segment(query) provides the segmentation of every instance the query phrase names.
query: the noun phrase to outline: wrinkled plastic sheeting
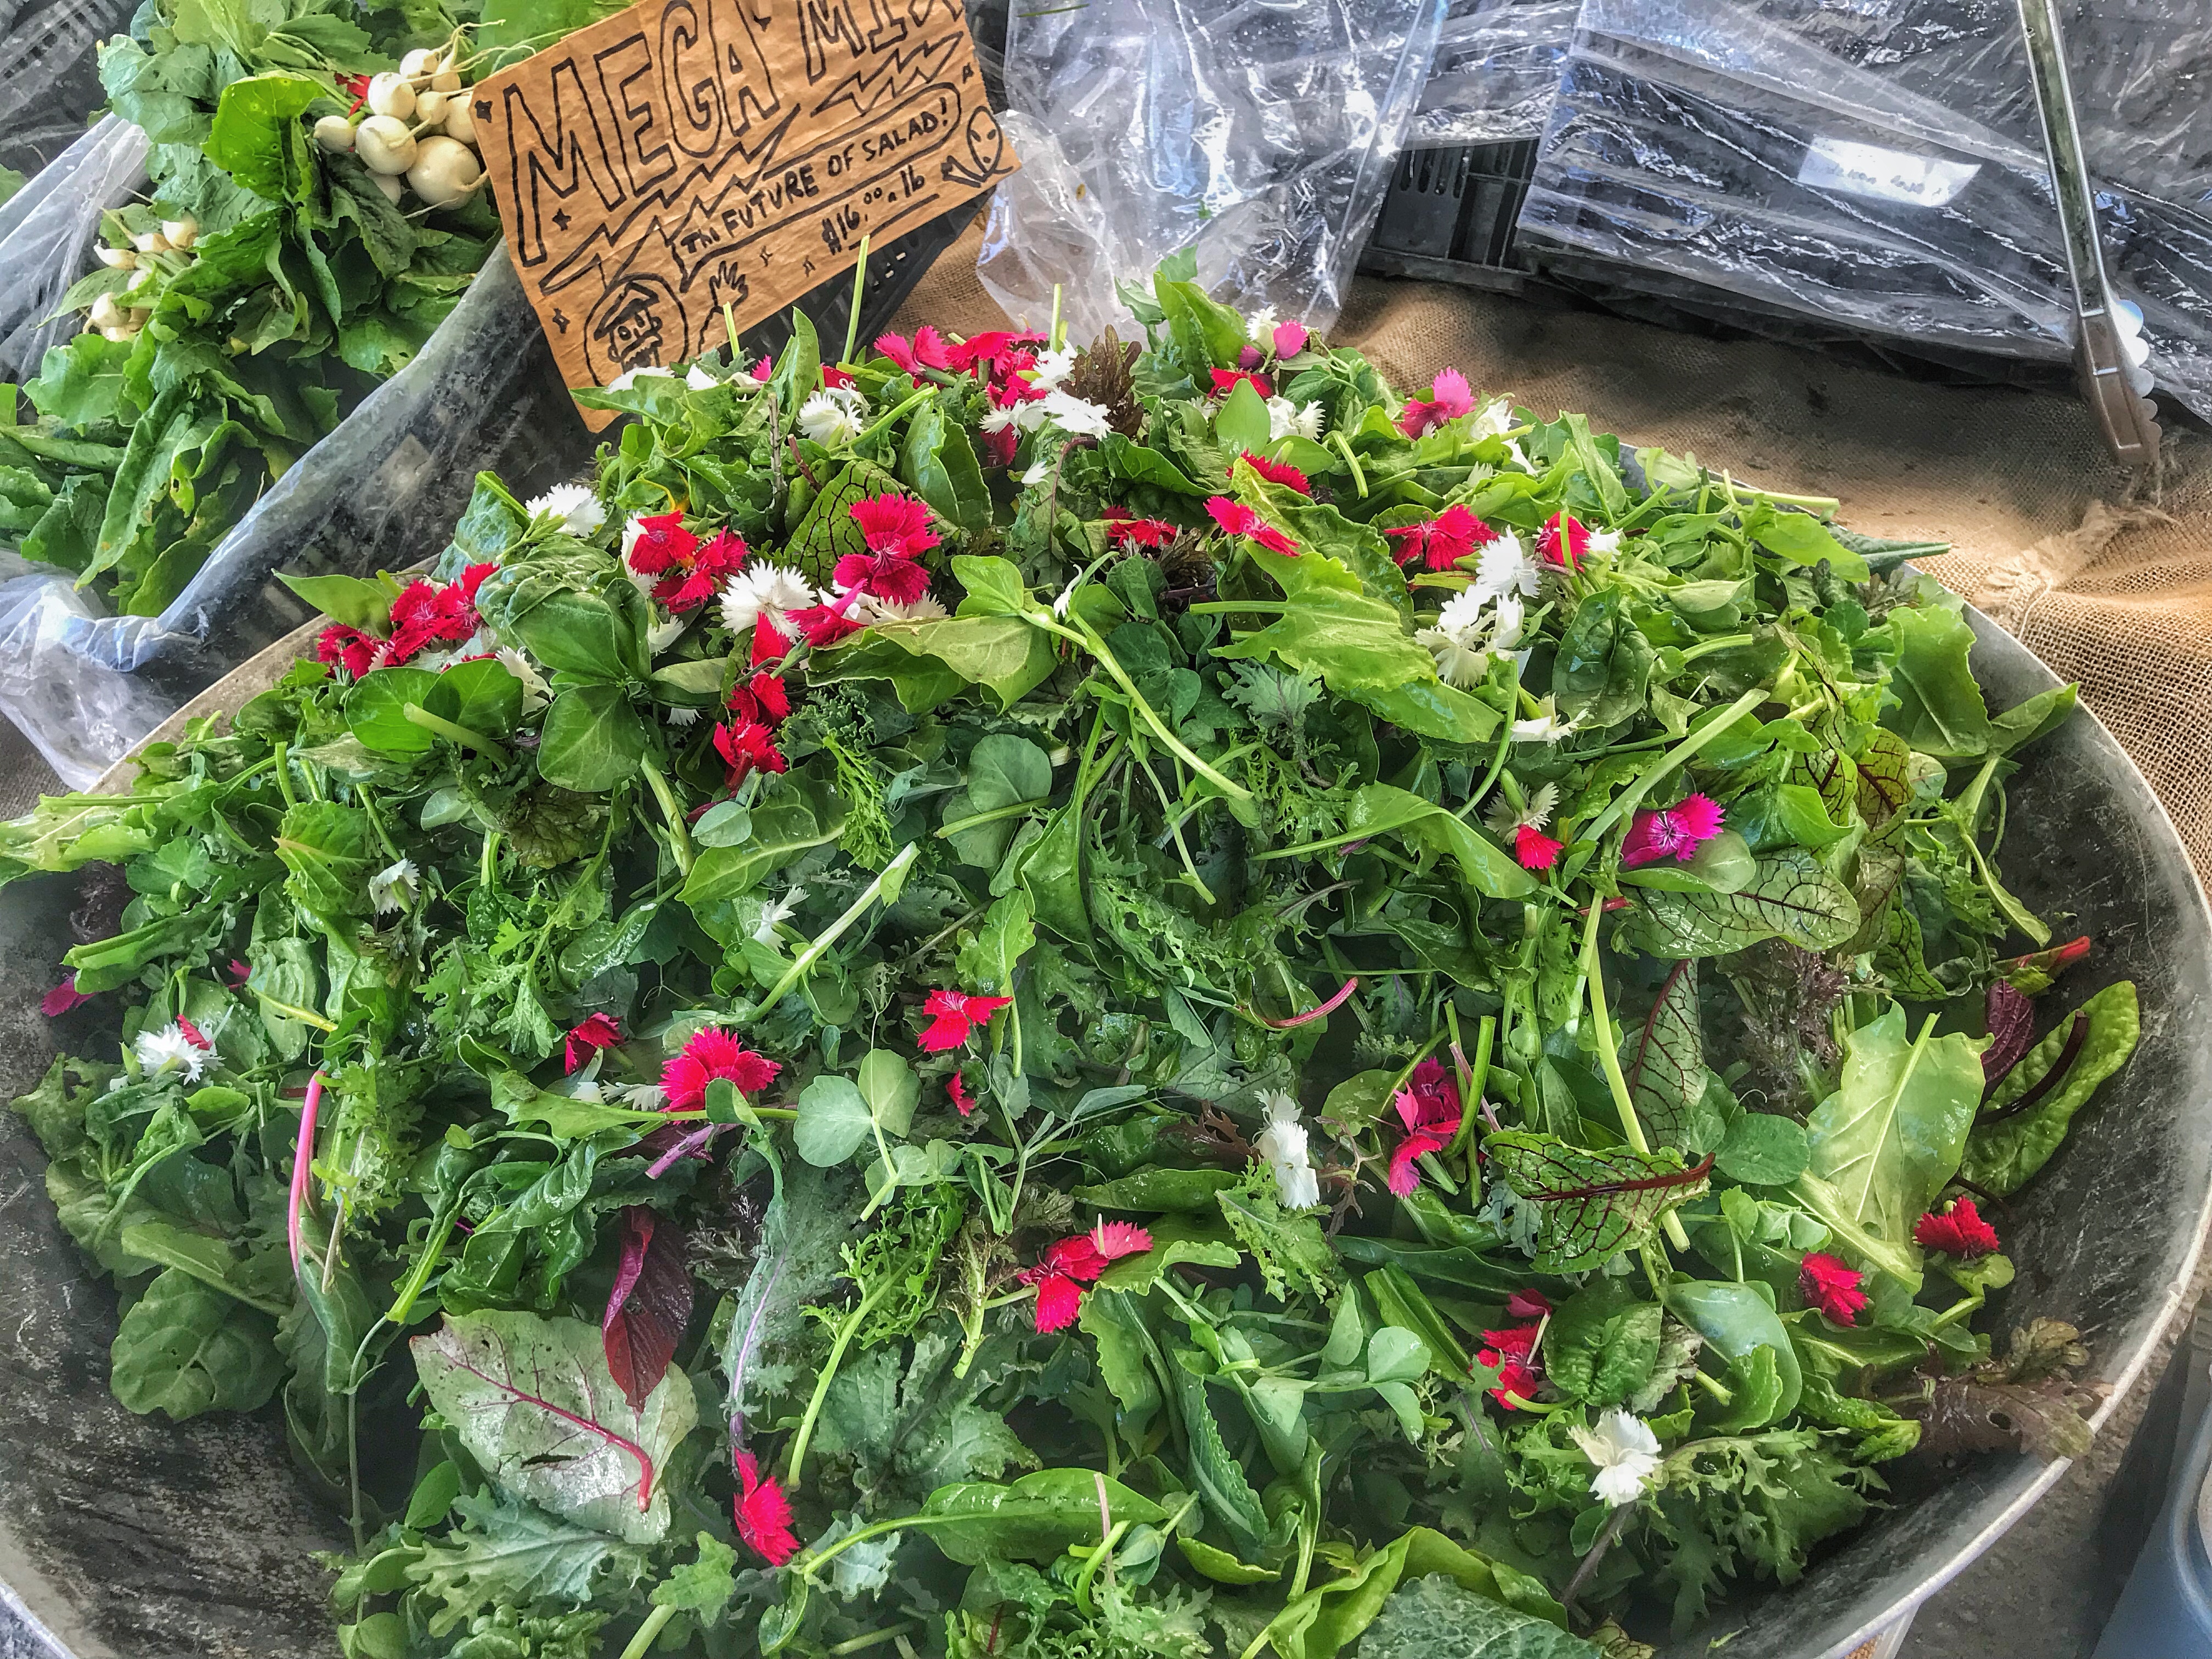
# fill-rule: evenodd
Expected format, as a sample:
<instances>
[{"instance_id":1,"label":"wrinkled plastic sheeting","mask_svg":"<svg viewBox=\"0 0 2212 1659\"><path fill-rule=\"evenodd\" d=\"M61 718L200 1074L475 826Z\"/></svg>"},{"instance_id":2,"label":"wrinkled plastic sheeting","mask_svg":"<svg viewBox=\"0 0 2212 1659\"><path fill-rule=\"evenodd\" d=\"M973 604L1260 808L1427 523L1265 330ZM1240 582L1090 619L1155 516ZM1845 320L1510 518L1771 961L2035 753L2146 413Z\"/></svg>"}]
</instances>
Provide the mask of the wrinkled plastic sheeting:
<instances>
[{"instance_id":1,"label":"wrinkled plastic sheeting","mask_svg":"<svg viewBox=\"0 0 2212 1659\"><path fill-rule=\"evenodd\" d=\"M60 572L21 578L0 590L0 706L69 779L112 764L186 700L310 619L313 613L274 573L368 574L404 568L439 554L467 501L478 471L493 470L526 497L568 476L590 459L592 446L501 244L422 351L281 477L219 544L189 583L157 617L97 616Z\"/></svg>"},{"instance_id":2,"label":"wrinkled plastic sheeting","mask_svg":"<svg viewBox=\"0 0 2212 1659\"><path fill-rule=\"evenodd\" d=\"M1421 100L1404 142L1408 149L1522 141L1539 137L1547 127L1569 45L1581 9L1580 0L1475 0L1471 8L1462 0L1443 26Z\"/></svg>"},{"instance_id":3,"label":"wrinkled plastic sheeting","mask_svg":"<svg viewBox=\"0 0 2212 1659\"><path fill-rule=\"evenodd\" d=\"M1043 326L1058 283L1070 337L1086 342L1109 325L1128 334L1134 321L1113 297L1115 280L1146 284L1158 262L1185 248L1195 252L1199 281L1226 301L1249 310L1266 305L1324 328L1334 319L1417 103L1445 12L1444 0L1308 0L1293 6L1255 0L1096 0L1079 7L1012 12L1005 64L1011 111L1002 122L1023 169L996 189L978 267L984 286L1012 316Z\"/></svg>"},{"instance_id":4,"label":"wrinkled plastic sheeting","mask_svg":"<svg viewBox=\"0 0 2212 1659\"><path fill-rule=\"evenodd\" d=\"M145 187L149 141L141 128L112 115L103 118L0 208L0 381L17 383L36 377L46 349L65 343L82 325L75 316L49 319L65 291L92 264L90 252L104 210L123 204Z\"/></svg>"},{"instance_id":5,"label":"wrinkled plastic sheeting","mask_svg":"<svg viewBox=\"0 0 2212 1659\"><path fill-rule=\"evenodd\" d=\"M18 4L15 0L0 0L0 165L33 174L47 166L83 133L91 112L106 101L98 77L96 47L100 41L127 31L136 0L46 0L46 3Z\"/></svg>"},{"instance_id":6,"label":"wrinkled plastic sheeting","mask_svg":"<svg viewBox=\"0 0 2212 1659\"><path fill-rule=\"evenodd\" d=\"M1965 102L1947 103L1833 56L1800 33L1725 0L1586 0L1517 230L1527 244L1579 253L1740 296L1758 305L1928 347L2062 363L2072 356L2074 305L2046 162L2039 147L1981 124ZM2109 270L2122 297L2140 305L2158 383L2202 416L2212 415L2212 219L2191 207L2107 186L2097 201Z\"/></svg>"}]
</instances>

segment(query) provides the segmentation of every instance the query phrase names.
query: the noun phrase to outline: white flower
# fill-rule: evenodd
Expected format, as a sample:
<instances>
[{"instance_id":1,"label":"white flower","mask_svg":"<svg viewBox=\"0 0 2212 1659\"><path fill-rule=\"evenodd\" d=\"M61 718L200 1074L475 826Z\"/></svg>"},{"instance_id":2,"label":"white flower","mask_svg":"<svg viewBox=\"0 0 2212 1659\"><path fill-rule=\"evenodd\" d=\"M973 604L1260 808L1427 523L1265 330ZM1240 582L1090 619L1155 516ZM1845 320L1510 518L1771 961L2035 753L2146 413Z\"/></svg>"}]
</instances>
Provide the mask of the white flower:
<instances>
[{"instance_id":1,"label":"white flower","mask_svg":"<svg viewBox=\"0 0 2212 1659\"><path fill-rule=\"evenodd\" d=\"M1048 419L1073 436L1103 437L1110 430L1108 409L1103 405L1082 399L1056 387L1036 405L1043 419Z\"/></svg>"},{"instance_id":2,"label":"white flower","mask_svg":"<svg viewBox=\"0 0 2212 1659\"><path fill-rule=\"evenodd\" d=\"M647 635L647 641L649 657L658 655L673 645L690 626L690 617L686 615L674 615L649 625Z\"/></svg>"},{"instance_id":3,"label":"white flower","mask_svg":"<svg viewBox=\"0 0 2212 1659\"><path fill-rule=\"evenodd\" d=\"M687 388L695 392L702 392L716 388L720 383L715 377L706 370L702 364L695 362L689 368L684 377Z\"/></svg>"},{"instance_id":4,"label":"white flower","mask_svg":"<svg viewBox=\"0 0 2212 1659\"><path fill-rule=\"evenodd\" d=\"M1608 554L1617 551L1621 543L1621 533L1617 529L1589 532L1586 542L1586 552L1596 554Z\"/></svg>"},{"instance_id":5,"label":"white flower","mask_svg":"<svg viewBox=\"0 0 2212 1659\"><path fill-rule=\"evenodd\" d=\"M658 1085L647 1083L625 1085L614 1089L611 1092L621 1097L623 1103L635 1110L649 1112L661 1110L665 1103L665 1094Z\"/></svg>"},{"instance_id":6,"label":"white flower","mask_svg":"<svg viewBox=\"0 0 2212 1659\"><path fill-rule=\"evenodd\" d=\"M417 892L418 871L410 860L404 858L371 876L367 884L367 895L376 915L383 915L399 909L411 902Z\"/></svg>"},{"instance_id":7,"label":"white flower","mask_svg":"<svg viewBox=\"0 0 2212 1659\"><path fill-rule=\"evenodd\" d=\"M185 1035L179 1024L173 1023L158 1030L142 1030L133 1041L133 1054L144 1073L160 1076L173 1072L182 1072L186 1081L197 1081L205 1067L208 1052Z\"/></svg>"},{"instance_id":8,"label":"white flower","mask_svg":"<svg viewBox=\"0 0 2212 1659\"><path fill-rule=\"evenodd\" d=\"M564 1096L569 1099L587 1103L603 1103L605 1099L604 1087L593 1077L583 1076L568 1080Z\"/></svg>"},{"instance_id":9,"label":"white flower","mask_svg":"<svg viewBox=\"0 0 2212 1659\"><path fill-rule=\"evenodd\" d=\"M1486 815L1486 823L1499 835L1509 835L1523 826L1541 831L1547 824L1557 803L1558 791L1556 784L1547 782L1527 796L1524 805L1516 811L1502 791Z\"/></svg>"},{"instance_id":10,"label":"white flower","mask_svg":"<svg viewBox=\"0 0 2212 1659\"><path fill-rule=\"evenodd\" d=\"M1429 648L1435 659L1438 677L1449 685L1465 688L1479 684L1486 678L1492 654L1478 634L1471 632L1451 632L1437 627L1418 630L1415 641Z\"/></svg>"},{"instance_id":11,"label":"white flower","mask_svg":"<svg viewBox=\"0 0 2212 1659\"><path fill-rule=\"evenodd\" d=\"M1553 696L1547 695L1538 702L1539 714L1534 717L1516 721L1512 727L1512 738L1517 742L1553 742L1577 729L1578 719L1562 720L1557 714Z\"/></svg>"},{"instance_id":12,"label":"white flower","mask_svg":"<svg viewBox=\"0 0 2212 1659\"><path fill-rule=\"evenodd\" d=\"M631 389L641 378L675 378L672 368L662 367L640 367L623 371L607 385L606 390L617 392Z\"/></svg>"},{"instance_id":13,"label":"white flower","mask_svg":"<svg viewBox=\"0 0 2212 1659\"><path fill-rule=\"evenodd\" d=\"M1053 467L1046 459L1040 458L1033 461L1022 476L1020 482L1024 487L1034 487L1046 483L1052 476Z\"/></svg>"},{"instance_id":14,"label":"white flower","mask_svg":"<svg viewBox=\"0 0 2212 1659\"><path fill-rule=\"evenodd\" d=\"M1573 1426L1569 1432L1599 1471L1590 1484L1593 1493L1613 1507L1635 1503L1641 1497L1645 1485L1660 1470L1659 1443L1646 1422L1617 1407L1601 1413L1594 1430Z\"/></svg>"},{"instance_id":15,"label":"white flower","mask_svg":"<svg viewBox=\"0 0 2212 1659\"><path fill-rule=\"evenodd\" d=\"M1434 625L1437 629L1445 633L1457 635L1486 633L1492 621L1486 611L1484 597L1471 589L1455 594L1445 602Z\"/></svg>"},{"instance_id":16,"label":"white flower","mask_svg":"<svg viewBox=\"0 0 2212 1659\"><path fill-rule=\"evenodd\" d=\"M1277 308L1272 305L1267 305L1249 314L1247 319L1250 339L1264 346L1271 344L1273 333L1279 320Z\"/></svg>"},{"instance_id":17,"label":"white flower","mask_svg":"<svg viewBox=\"0 0 2212 1659\"><path fill-rule=\"evenodd\" d=\"M1291 1096L1279 1091L1270 1091L1261 1097L1267 1115L1267 1124L1254 1143L1256 1151L1267 1161L1276 1181L1280 1201L1286 1209L1304 1211L1321 1202L1317 1176L1310 1161L1307 1130L1300 1121L1297 1103Z\"/></svg>"},{"instance_id":18,"label":"white flower","mask_svg":"<svg viewBox=\"0 0 2212 1659\"><path fill-rule=\"evenodd\" d=\"M811 607L816 601L816 592L798 571L757 558L730 578L724 585L720 599L724 624L733 633L744 633L766 615L779 632L789 632L781 623L785 612Z\"/></svg>"},{"instance_id":19,"label":"white flower","mask_svg":"<svg viewBox=\"0 0 2212 1659\"><path fill-rule=\"evenodd\" d=\"M1081 580L1079 575L1071 580L1060 592L1051 603L1051 609L1055 617L1064 620L1068 614L1073 594Z\"/></svg>"},{"instance_id":20,"label":"white flower","mask_svg":"<svg viewBox=\"0 0 2212 1659\"><path fill-rule=\"evenodd\" d=\"M921 599L907 603L885 602L872 595L862 595L854 605L854 617L865 626L896 622L919 623L943 620L949 615L945 608L933 595L925 593Z\"/></svg>"},{"instance_id":21,"label":"white flower","mask_svg":"<svg viewBox=\"0 0 2212 1659\"><path fill-rule=\"evenodd\" d=\"M663 717L665 724L678 729L687 729L696 724L701 717L702 710L695 707L680 704L670 704L665 708Z\"/></svg>"},{"instance_id":22,"label":"white flower","mask_svg":"<svg viewBox=\"0 0 2212 1659\"><path fill-rule=\"evenodd\" d=\"M589 486L562 483L526 502L526 508L533 517L543 514L558 519L562 531L576 537L589 537L598 532L606 521L605 509Z\"/></svg>"},{"instance_id":23,"label":"white flower","mask_svg":"<svg viewBox=\"0 0 2212 1659\"><path fill-rule=\"evenodd\" d=\"M806 889L801 884L792 887L785 895L765 904L761 917L751 932L752 939L762 944L773 944L776 928L792 916L806 895Z\"/></svg>"},{"instance_id":24,"label":"white flower","mask_svg":"<svg viewBox=\"0 0 2212 1659\"><path fill-rule=\"evenodd\" d=\"M996 434L1020 424L1020 410L1024 405L994 406L988 410L978 422L979 430L987 434Z\"/></svg>"},{"instance_id":25,"label":"white flower","mask_svg":"<svg viewBox=\"0 0 2212 1659\"><path fill-rule=\"evenodd\" d=\"M1287 436L1295 435L1311 441L1317 441L1324 426L1326 412L1319 401L1310 401L1300 406L1284 396L1268 398L1266 405L1270 416L1271 441L1278 441Z\"/></svg>"},{"instance_id":26,"label":"white flower","mask_svg":"<svg viewBox=\"0 0 2212 1659\"><path fill-rule=\"evenodd\" d=\"M1468 427L1468 436L1474 441L1492 436L1503 436L1514 424L1510 398L1500 397L1486 404L1474 417Z\"/></svg>"},{"instance_id":27,"label":"white flower","mask_svg":"<svg viewBox=\"0 0 2212 1659\"><path fill-rule=\"evenodd\" d=\"M856 390L841 387L820 389L810 395L801 405L797 422L805 437L826 448L851 443L862 434L868 409L866 400Z\"/></svg>"},{"instance_id":28,"label":"white flower","mask_svg":"<svg viewBox=\"0 0 2212 1659\"><path fill-rule=\"evenodd\" d=\"M1541 566L1528 556L1516 532L1506 531L1482 546L1474 583L1468 592L1486 600L1516 593L1534 599L1540 592Z\"/></svg>"},{"instance_id":29,"label":"white flower","mask_svg":"<svg viewBox=\"0 0 2212 1659\"><path fill-rule=\"evenodd\" d=\"M1057 349L1049 349L1037 353L1030 378L1033 385L1041 389L1050 390L1057 387L1074 367L1079 353L1073 344L1065 344Z\"/></svg>"},{"instance_id":30,"label":"white flower","mask_svg":"<svg viewBox=\"0 0 2212 1659\"><path fill-rule=\"evenodd\" d=\"M1525 606L1520 597L1509 593L1498 597L1496 602L1491 643L1499 649L1511 649L1520 643L1525 622Z\"/></svg>"},{"instance_id":31,"label":"white flower","mask_svg":"<svg viewBox=\"0 0 2212 1659\"><path fill-rule=\"evenodd\" d=\"M495 653L495 659L522 684L522 712L528 714L546 705L550 697L550 686L535 667L520 651L512 647L501 647Z\"/></svg>"}]
</instances>

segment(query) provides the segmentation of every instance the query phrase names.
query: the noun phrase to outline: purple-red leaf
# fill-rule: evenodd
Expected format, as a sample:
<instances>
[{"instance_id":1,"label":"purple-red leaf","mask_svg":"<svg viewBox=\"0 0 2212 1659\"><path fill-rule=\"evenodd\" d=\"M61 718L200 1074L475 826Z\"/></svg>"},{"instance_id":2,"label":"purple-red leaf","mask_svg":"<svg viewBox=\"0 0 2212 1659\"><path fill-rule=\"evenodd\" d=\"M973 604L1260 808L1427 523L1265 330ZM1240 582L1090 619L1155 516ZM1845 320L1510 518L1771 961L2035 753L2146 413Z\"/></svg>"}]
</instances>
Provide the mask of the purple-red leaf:
<instances>
[{"instance_id":1,"label":"purple-red leaf","mask_svg":"<svg viewBox=\"0 0 2212 1659\"><path fill-rule=\"evenodd\" d=\"M1996 979L1988 985L1986 1001L1986 1026L1992 1041L1982 1055L1986 1092L1997 1085L2033 1045L2035 1016L2033 999L2003 979Z\"/></svg>"},{"instance_id":2,"label":"purple-red leaf","mask_svg":"<svg viewBox=\"0 0 2212 1659\"><path fill-rule=\"evenodd\" d=\"M695 1289L684 1261L684 1239L680 1228L645 1206L632 1206L622 1211L622 1255L601 1327L608 1370L635 1410L641 1410L647 1396L664 1376L690 1320Z\"/></svg>"}]
</instances>

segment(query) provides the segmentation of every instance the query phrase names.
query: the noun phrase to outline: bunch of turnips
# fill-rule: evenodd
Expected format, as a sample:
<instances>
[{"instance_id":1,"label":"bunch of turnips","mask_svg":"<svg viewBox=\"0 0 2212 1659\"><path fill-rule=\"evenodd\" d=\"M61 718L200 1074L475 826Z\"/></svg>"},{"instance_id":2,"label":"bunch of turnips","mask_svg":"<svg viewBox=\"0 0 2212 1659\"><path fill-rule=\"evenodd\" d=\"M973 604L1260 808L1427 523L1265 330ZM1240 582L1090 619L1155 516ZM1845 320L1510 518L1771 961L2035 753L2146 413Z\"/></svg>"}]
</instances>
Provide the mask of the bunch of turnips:
<instances>
[{"instance_id":1,"label":"bunch of turnips","mask_svg":"<svg viewBox=\"0 0 2212 1659\"><path fill-rule=\"evenodd\" d=\"M361 78L357 106L349 114L325 114L313 124L313 138L327 152L356 154L395 205L403 200L402 183L430 208L451 209L470 199L484 182L471 101L465 92L459 35L441 48L418 48L404 55L398 70Z\"/></svg>"}]
</instances>

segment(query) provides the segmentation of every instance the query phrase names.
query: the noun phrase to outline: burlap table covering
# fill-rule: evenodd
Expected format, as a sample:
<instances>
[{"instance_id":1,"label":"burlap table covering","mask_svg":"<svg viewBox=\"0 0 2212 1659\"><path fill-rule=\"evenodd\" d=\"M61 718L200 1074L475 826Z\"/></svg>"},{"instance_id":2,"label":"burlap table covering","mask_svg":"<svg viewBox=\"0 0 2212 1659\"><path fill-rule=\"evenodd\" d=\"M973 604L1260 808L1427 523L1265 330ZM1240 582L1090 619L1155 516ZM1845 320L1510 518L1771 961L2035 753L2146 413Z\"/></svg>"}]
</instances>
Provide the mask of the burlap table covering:
<instances>
[{"instance_id":1,"label":"burlap table covering","mask_svg":"<svg viewBox=\"0 0 2212 1659\"><path fill-rule=\"evenodd\" d=\"M2075 399L2004 387L1966 388L1923 384L1775 343L1705 339L1526 298L1415 282L1361 276L1329 339L1363 349L1401 389L1425 386L1437 369L1456 366L1475 386L1510 394L1541 415L1583 410L1597 428L1669 448L1767 487L1840 497L1843 520L1871 535L1949 541L1955 551L1923 567L2008 628L2084 696L2142 769L2179 827L2202 879L2212 876L2212 441L2170 430L2160 477L2139 484L2108 462L2087 413ZM922 280L896 324L902 331L925 321L965 334L1006 325L974 274L980 230L971 230Z\"/></svg>"}]
</instances>

